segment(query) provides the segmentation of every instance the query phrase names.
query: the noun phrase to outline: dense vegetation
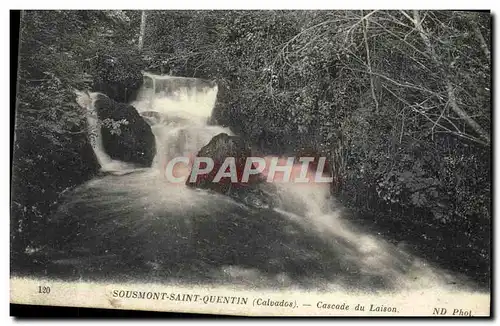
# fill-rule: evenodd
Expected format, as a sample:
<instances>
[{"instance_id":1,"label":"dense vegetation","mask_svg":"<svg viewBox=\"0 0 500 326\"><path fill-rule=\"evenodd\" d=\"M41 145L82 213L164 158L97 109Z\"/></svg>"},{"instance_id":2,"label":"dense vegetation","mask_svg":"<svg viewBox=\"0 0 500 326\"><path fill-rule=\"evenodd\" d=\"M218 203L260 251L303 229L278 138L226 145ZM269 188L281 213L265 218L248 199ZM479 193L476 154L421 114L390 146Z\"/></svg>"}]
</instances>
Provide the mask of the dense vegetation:
<instances>
[{"instance_id":1,"label":"dense vegetation","mask_svg":"<svg viewBox=\"0 0 500 326\"><path fill-rule=\"evenodd\" d=\"M282 154L311 150L327 155L332 163L336 181L331 190L363 223L397 241L405 240L421 255L472 275L482 282L488 280L491 206L491 128L490 17L489 13L440 11L149 11L29 11L23 13L20 37L20 60L13 177L12 232L14 250L37 246L61 192L90 178L96 172L96 163L84 134L85 121L74 100L73 89L101 90L117 101L131 100L141 81L140 70L215 79L219 86L218 102L213 117L215 123L228 126L263 152Z\"/></svg>"}]
</instances>

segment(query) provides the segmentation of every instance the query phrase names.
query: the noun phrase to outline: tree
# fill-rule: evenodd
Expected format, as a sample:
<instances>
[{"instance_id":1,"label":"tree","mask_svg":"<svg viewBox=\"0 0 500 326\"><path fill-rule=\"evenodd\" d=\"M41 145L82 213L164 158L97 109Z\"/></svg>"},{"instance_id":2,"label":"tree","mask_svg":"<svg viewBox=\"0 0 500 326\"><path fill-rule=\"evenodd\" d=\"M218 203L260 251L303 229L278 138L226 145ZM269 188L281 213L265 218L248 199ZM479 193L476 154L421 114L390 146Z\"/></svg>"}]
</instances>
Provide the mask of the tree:
<instances>
[{"instance_id":1,"label":"tree","mask_svg":"<svg viewBox=\"0 0 500 326\"><path fill-rule=\"evenodd\" d=\"M142 50L144 42L146 26L146 19L147 15L145 10L142 10L141 19L140 29L138 45L138 49L141 50Z\"/></svg>"}]
</instances>

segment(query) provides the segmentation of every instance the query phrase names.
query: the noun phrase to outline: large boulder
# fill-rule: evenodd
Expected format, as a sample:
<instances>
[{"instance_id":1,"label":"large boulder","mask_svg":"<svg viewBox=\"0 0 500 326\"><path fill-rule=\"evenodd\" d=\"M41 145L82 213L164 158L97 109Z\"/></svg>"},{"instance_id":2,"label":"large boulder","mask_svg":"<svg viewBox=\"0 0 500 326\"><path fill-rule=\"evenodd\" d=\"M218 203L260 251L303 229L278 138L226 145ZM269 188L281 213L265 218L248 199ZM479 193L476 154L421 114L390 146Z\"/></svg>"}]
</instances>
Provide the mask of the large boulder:
<instances>
[{"instance_id":1,"label":"large boulder","mask_svg":"<svg viewBox=\"0 0 500 326\"><path fill-rule=\"evenodd\" d=\"M238 136L231 136L225 133L220 133L212 138L210 142L206 145L197 153L197 157L210 157L214 162L214 167L209 173L197 176L196 180L191 182L190 178L187 179L186 185L197 188L208 189L227 195L237 200L256 207L267 207L274 206L273 196L275 192L272 186L266 183L264 178L261 174L251 175L248 182L241 182L243 172L247 158L252 157L252 152L251 148L247 142ZM212 182L227 157L234 157L238 182L233 184L230 177L223 177L219 182ZM201 168L207 167L202 164Z\"/></svg>"},{"instance_id":2,"label":"large boulder","mask_svg":"<svg viewBox=\"0 0 500 326\"><path fill-rule=\"evenodd\" d=\"M103 145L105 151L113 160L117 160L135 164L139 166L146 167L150 167L156 153L155 144L155 138L149 125L141 116L133 106L123 103L117 102L102 94L98 94L94 106L99 119L103 124L101 128L101 132ZM114 127L105 121L124 122Z\"/></svg>"}]
</instances>

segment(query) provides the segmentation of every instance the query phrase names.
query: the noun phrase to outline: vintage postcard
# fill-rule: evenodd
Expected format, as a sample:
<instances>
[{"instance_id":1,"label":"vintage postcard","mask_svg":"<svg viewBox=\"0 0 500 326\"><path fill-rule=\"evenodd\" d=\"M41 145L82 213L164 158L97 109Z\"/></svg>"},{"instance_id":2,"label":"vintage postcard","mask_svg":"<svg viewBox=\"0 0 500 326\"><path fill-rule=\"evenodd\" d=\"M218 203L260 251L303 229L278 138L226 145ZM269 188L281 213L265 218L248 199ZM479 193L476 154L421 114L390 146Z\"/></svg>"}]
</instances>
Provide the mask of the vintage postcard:
<instances>
[{"instance_id":1,"label":"vintage postcard","mask_svg":"<svg viewBox=\"0 0 500 326\"><path fill-rule=\"evenodd\" d=\"M10 301L21 304L258 316L399 316L490 317L490 271L492 202L491 145L491 12L419 10L70 10L26 11L21 13L11 188L10 246L11 250Z\"/></svg>"}]
</instances>

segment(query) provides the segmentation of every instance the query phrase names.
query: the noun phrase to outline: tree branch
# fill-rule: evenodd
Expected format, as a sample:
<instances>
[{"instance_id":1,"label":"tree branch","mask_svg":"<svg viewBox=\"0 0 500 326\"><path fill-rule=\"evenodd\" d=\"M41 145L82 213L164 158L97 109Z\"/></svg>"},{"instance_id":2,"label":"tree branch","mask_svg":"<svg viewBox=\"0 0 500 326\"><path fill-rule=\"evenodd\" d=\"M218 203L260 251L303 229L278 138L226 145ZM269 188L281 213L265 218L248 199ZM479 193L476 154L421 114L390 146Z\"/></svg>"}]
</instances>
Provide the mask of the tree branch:
<instances>
[{"instance_id":1,"label":"tree branch","mask_svg":"<svg viewBox=\"0 0 500 326\"><path fill-rule=\"evenodd\" d=\"M389 89L385 86L383 86L388 92L405 105L413 111L421 115L433 124L433 128L431 130L431 135L435 133L445 132L468 140L473 141L479 144L487 146L489 144L479 139L474 137L460 131L461 130L454 131L440 124L439 123L439 119L436 121L429 117L429 114L426 113L424 108L419 105L413 105L396 94ZM442 128L442 131L434 131L436 126ZM424 110L419 109L415 107L423 108ZM457 127L453 124L452 124L455 128ZM445 118L447 117L442 117Z\"/></svg>"},{"instance_id":2,"label":"tree branch","mask_svg":"<svg viewBox=\"0 0 500 326\"><path fill-rule=\"evenodd\" d=\"M474 120L461 108L458 105L455 95L454 89L447 73L441 68L445 77L445 85L449 100L451 109L460 117L478 134L489 144L490 142L490 137L486 131ZM415 10L414 13L413 20L412 20L422 39L425 45L433 60L437 66L442 67L442 63L440 62L432 45L429 38L427 33L424 29L421 22L420 17L418 10Z\"/></svg>"},{"instance_id":3,"label":"tree branch","mask_svg":"<svg viewBox=\"0 0 500 326\"><path fill-rule=\"evenodd\" d=\"M140 31L139 39L138 44L138 49L141 50L142 50L144 42L146 25L146 21L147 17L146 12L145 10L142 10L141 18Z\"/></svg>"},{"instance_id":4,"label":"tree branch","mask_svg":"<svg viewBox=\"0 0 500 326\"><path fill-rule=\"evenodd\" d=\"M487 61L490 62L491 55L487 44L481 32L479 27L476 22L472 19L471 18L470 22L472 26L474 33L476 37L479 41L482 49Z\"/></svg>"},{"instance_id":5,"label":"tree branch","mask_svg":"<svg viewBox=\"0 0 500 326\"><path fill-rule=\"evenodd\" d=\"M366 52L368 72L370 76L370 85L372 97L375 103L375 108L376 106L375 112L379 112L379 104L375 93L374 84L374 77L372 73L372 69L370 57L370 53L367 34L368 27L369 21L367 18L363 24L362 22L363 30L364 40ZM362 16L363 15L363 11L361 11Z\"/></svg>"},{"instance_id":6,"label":"tree branch","mask_svg":"<svg viewBox=\"0 0 500 326\"><path fill-rule=\"evenodd\" d=\"M437 97L438 99L443 100L443 96L440 94L426 88L421 87L417 85L406 82L400 82L393 79L383 74L378 73L372 71L372 74L381 78L388 81L397 86L418 90L432 95ZM368 73L364 70L347 67L344 68L352 71L356 71L366 73Z\"/></svg>"}]
</instances>

